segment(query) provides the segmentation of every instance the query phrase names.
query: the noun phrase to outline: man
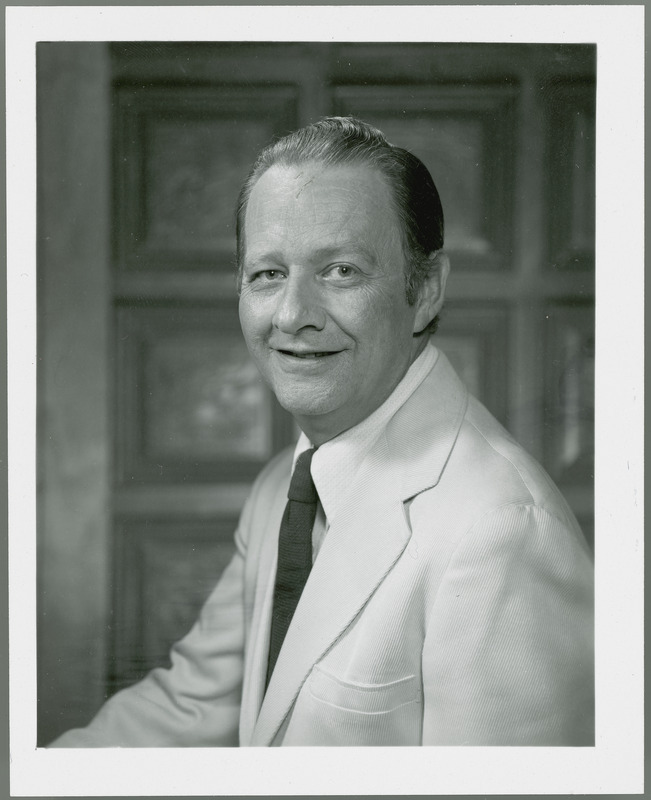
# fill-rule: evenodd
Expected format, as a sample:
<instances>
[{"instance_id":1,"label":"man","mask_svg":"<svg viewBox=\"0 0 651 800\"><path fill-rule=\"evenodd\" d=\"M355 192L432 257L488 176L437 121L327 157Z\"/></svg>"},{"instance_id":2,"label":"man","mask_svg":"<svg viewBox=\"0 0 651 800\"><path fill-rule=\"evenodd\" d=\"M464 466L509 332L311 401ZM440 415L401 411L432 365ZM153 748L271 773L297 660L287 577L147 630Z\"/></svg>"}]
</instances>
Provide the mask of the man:
<instances>
[{"instance_id":1,"label":"man","mask_svg":"<svg viewBox=\"0 0 651 800\"><path fill-rule=\"evenodd\" d=\"M412 155L387 143L378 131L354 119L328 118L286 137L263 151L242 191L237 213L241 324L251 354L282 405L290 411L303 431L296 448L275 458L259 476L246 503L236 535L237 552L190 633L173 648L171 670L155 669L145 680L110 699L87 729L68 732L55 746L372 745L587 745L593 742L592 567L589 551L571 512L546 474L466 390L443 355L428 342L443 304L449 266L443 248L443 216L437 191L424 165Z\"/></svg>"}]
</instances>

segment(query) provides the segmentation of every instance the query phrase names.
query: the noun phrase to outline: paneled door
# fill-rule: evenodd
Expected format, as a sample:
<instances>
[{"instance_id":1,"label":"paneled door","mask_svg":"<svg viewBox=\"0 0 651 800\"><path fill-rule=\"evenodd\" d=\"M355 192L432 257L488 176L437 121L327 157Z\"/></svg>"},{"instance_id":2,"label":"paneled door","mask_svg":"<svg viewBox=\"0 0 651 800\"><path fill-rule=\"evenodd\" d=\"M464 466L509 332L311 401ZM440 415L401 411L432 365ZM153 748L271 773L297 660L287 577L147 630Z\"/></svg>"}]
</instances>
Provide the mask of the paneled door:
<instances>
[{"instance_id":1,"label":"paneled door","mask_svg":"<svg viewBox=\"0 0 651 800\"><path fill-rule=\"evenodd\" d=\"M272 138L327 114L353 114L380 127L391 141L413 150L428 166L440 190L446 217L446 244L452 263L449 295L435 343L446 352L468 386L544 465L566 494L589 538L592 534L594 319L594 139L595 51L591 46L540 45L181 43L118 43L110 49L112 178L110 282L111 488L107 573L109 577L107 657L103 676L107 693L134 681L153 666L166 663L169 645L187 630L230 556L234 526L252 480L271 455L296 439L295 425L276 402L249 359L239 330L234 262L234 207L238 190L258 149Z\"/></svg>"}]
</instances>

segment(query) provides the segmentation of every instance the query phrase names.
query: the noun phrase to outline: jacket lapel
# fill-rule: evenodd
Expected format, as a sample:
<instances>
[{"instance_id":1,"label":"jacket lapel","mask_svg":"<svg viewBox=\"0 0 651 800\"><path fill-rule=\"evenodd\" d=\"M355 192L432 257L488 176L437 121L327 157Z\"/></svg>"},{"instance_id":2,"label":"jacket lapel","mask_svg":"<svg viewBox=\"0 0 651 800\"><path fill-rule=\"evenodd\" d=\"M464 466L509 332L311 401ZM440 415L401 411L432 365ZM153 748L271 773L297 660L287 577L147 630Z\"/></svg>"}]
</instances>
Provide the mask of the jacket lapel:
<instances>
[{"instance_id":1,"label":"jacket lapel","mask_svg":"<svg viewBox=\"0 0 651 800\"><path fill-rule=\"evenodd\" d=\"M264 696L274 588L277 559L278 536L280 525L286 503L289 475L275 491L275 497L261 541L260 556L250 632L248 638L249 646L246 654L240 724L240 744L245 747L249 744Z\"/></svg>"},{"instance_id":2,"label":"jacket lapel","mask_svg":"<svg viewBox=\"0 0 651 800\"><path fill-rule=\"evenodd\" d=\"M386 433L394 477L404 501L437 484L440 478L455 443L468 406L468 391L443 353L439 352L434 368L405 404L392 418L386 428Z\"/></svg>"}]
</instances>

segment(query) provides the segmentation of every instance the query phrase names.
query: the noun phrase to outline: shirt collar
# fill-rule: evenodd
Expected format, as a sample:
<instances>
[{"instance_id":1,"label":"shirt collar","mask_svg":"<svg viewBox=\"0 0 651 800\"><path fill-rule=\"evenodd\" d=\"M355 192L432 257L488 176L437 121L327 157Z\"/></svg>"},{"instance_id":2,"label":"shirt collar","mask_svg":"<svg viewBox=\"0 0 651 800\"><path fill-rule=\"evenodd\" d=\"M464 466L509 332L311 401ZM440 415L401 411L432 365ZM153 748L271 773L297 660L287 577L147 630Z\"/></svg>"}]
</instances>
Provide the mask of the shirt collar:
<instances>
[{"instance_id":1,"label":"shirt collar","mask_svg":"<svg viewBox=\"0 0 651 800\"><path fill-rule=\"evenodd\" d=\"M320 446L312 458L311 471L327 521L332 522L367 453L383 431L391 418L405 403L432 370L438 358L438 350L429 342L391 394L380 407L360 423ZM313 446L305 434L301 433L294 452L292 471L299 455L306 450Z\"/></svg>"}]
</instances>

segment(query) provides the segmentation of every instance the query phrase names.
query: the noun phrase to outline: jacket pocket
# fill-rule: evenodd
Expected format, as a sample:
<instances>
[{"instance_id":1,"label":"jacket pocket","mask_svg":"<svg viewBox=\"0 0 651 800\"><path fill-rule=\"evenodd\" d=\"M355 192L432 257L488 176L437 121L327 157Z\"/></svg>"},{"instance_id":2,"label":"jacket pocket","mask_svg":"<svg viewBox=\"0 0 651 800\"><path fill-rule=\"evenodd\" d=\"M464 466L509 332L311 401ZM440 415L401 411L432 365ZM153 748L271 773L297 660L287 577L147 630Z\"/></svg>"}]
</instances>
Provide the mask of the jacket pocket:
<instances>
[{"instance_id":1,"label":"jacket pocket","mask_svg":"<svg viewBox=\"0 0 651 800\"><path fill-rule=\"evenodd\" d=\"M387 713L406 703L415 702L421 698L420 681L413 675L383 684L360 684L346 681L326 672L316 665L308 682L308 689L315 699L334 706L361 713Z\"/></svg>"},{"instance_id":2,"label":"jacket pocket","mask_svg":"<svg viewBox=\"0 0 651 800\"><path fill-rule=\"evenodd\" d=\"M284 745L349 746L381 746L420 745L422 730L422 695L420 679L412 675L384 684L359 684L344 680L315 667L298 697L284 739Z\"/></svg>"}]
</instances>

